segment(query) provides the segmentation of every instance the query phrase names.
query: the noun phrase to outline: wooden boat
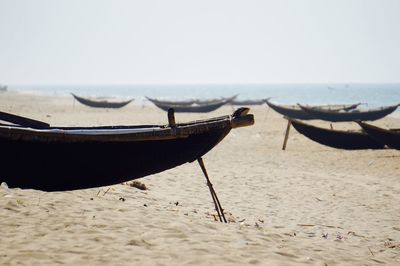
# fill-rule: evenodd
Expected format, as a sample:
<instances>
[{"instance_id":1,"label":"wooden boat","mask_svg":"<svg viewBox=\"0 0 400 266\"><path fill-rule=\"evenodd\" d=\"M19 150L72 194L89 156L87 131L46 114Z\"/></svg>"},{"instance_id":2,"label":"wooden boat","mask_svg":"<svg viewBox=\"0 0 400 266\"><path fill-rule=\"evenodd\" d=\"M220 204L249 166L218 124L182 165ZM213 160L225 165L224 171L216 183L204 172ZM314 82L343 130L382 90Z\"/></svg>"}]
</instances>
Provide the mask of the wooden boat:
<instances>
[{"instance_id":1,"label":"wooden boat","mask_svg":"<svg viewBox=\"0 0 400 266\"><path fill-rule=\"evenodd\" d=\"M81 97L71 93L74 98L79 102L87 106L98 108L120 108L130 103L130 102L134 100L132 99L125 101L119 102L115 102L104 100L94 100Z\"/></svg>"},{"instance_id":2,"label":"wooden boat","mask_svg":"<svg viewBox=\"0 0 400 266\"><path fill-rule=\"evenodd\" d=\"M0 182L6 182L9 187L14 187L52 191L61 191L90 188L115 184L157 173L200 158L217 144L234 128L251 125L255 122L253 115L247 114L250 109L240 108L231 115L175 125L173 112L169 111L169 125L115 126L85 127L52 127L43 122L9 114L5 115L0 115L0 119L20 125L0 125L0 139L1 153ZM21 126L26 124L30 126Z\"/></svg>"},{"instance_id":3,"label":"wooden boat","mask_svg":"<svg viewBox=\"0 0 400 266\"><path fill-rule=\"evenodd\" d=\"M357 122L368 135L378 141L386 145L390 148L396 149L400 149L400 129L386 129L375 126L362 122L359 121Z\"/></svg>"},{"instance_id":4,"label":"wooden boat","mask_svg":"<svg viewBox=\"0 0 400 266\"><path fill-rule=\"evenodd\" d=\"M153 104L157 106L159 108L165 111L167 111L171 108L172 108L177 112L198 112L202 113L214 111L215 110L226 104L231 102L236 96L234 96L235 97L221 99L219 100L203 101L205 102L199 101L195 102L189 105L175 104L171 103L169 104L165 104L159 101L154 101L154 99L151 100Z\"/></svg>"},{"instance_id":5,"label":"wooden boat","mask_svg":"<svg viewBox=\"0 0 400 266\"><path fill-rule=\"evenodd\" d=\"M275 104L268 100L266 100L267 105L272 109L278 113L286 117L293 119L307 120L311 120L315 118L310 114L304 111L299 107L296 105L281 105Z\"/></svg>"},{"instance_id":6,"label":"wooden boat","mask_svg":"<svg viewBox=\"0 0 400 266\"><path fill-rule=\"evenodd\" d=\"M193 100L186 100L176 101L162 100L151 98L146 96L146 99L155 104L163 105L168 106L188 106L192 105L196 103L196 100L192 99Z\"/></svg>"},{"instance_id":7,"label":"wooden boat","mask_svg":"<svg viewBox=\"0 0 400 266\"><path fill-rule=\"evenodd\" d=\"M383 149L384 145L376 140L365 133L360 131L346 131L327 129L317 127L301 122L297 120L290 120L293 126L299 133L316 142L320 144L339 149L355 150L362 149Z\"/></svg>"},{"instance_id":8,"label":"wooden boat","mask_svg":"<svg viewBox=\"0 0 400 266\"><path fill-rule=\"evenodd\" d=\"M318 110L327 110L335 112L344 111L349 111L354 109L358 107L362 103L357 103L355 104L336 104L318 105L306 105L306 107Z\"/></svg>"},{"instance_id":9,"label":"wooden boat","mask_svg":"<svg viewBox=\"0 0 400 266\"><path fill-rule=\"evenodd\" d=\"M229 103L230 103L236 99L238 95L233 95L235 96L227 97L228 98L224 97L211 99L197 99L195 100L195 104L203 105L204 104L211 104L220 102L226 100L228 104Z\"/></svg>"},{"instance_id":10,"label":"wooden boat","mask_svg":"<svg viewBox=\"0 0 400 266\"><path fill-rule=\"evenodd\" d=\"M344 111L337 111L314 108L311 108L307 106L299 105L301 109L310 115L318 119L332 122L336 122L361 121L371 121L379 119L384 117L395 111L397 109L398 105L383 107L375 109L365 110L358 110L356 109Z\"/></svg>"},{"instance_id":11,"label":"wooden boat","mask_svg":"<svg viewBox=\"0 0 400 266\"><path fill-rule=\"evenodd\" d=\"M257 99L253 100L235 100L231 101L232 106L233 105L240 106L248 106L257 105L261 105L265 103L266 103L267 99Z\"/></svg>"},{"instance_id":12,"label":"wooden boat","mask_svg":"<svg viewBox=\"0 0 400 266\"><path fill-rule=\"evenodd\" d=\"M318 119L311 112L307 112L301 108L300 107L299 105L278 105L273 103L267 99L266 98L266 102L270 108L283 115L287 117L292 119L309 120ZM358 104L340 105L326 105L306 106L313 110L330 110L333 112L337 112L341 110L350 110L355 108L361 103L356 103Z\"/></svg>"},{"instance_id":13,"label":"wooden boat","mask_svg":"<svg viewBox=\"0 0 400 266\"><path fill-rule=\"evenodd\" d=\"M145 96L147 97L145 98L156 105L165 106L170 106L174 107L181 106L185 106L183 107L194 105L207 105L222 102L220 101L229 100L231 103L237 96L236 94L235 96L228 98L223 98L207 99L201 100L201 99L181 100L172 101L170 100L162 100L149 97Z\"/></svg>"}]
</instances>

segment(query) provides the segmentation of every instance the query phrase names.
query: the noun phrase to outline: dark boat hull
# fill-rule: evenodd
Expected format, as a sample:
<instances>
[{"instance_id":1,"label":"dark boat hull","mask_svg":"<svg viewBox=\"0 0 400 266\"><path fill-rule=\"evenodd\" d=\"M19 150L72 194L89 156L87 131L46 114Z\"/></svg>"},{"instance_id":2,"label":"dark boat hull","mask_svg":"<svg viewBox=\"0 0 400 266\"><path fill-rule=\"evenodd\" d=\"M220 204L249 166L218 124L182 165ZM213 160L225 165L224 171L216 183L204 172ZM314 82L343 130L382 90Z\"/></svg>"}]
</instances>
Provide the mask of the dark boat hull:
<instances>
[{"instance_id":1,"label":"dark boat hull","mask_svg":"<svg viewBox=\"0 0 400 266\"><path fill-rule=\"evenodd\" d=\"M159 108L167 112L171 108L173 108L175 112L198 113L204 113L213 111L228 103L232 102L236 98L236 94L235 96L228 98L208 100L204 100L182 101L175 102L169 101L162 101L154 99L147 97L146 98Z\"/></svg>"},{"instance_id":2,"label":"dark boat hull","mask_svg":"<svg viewBox=\"0 0 400 266\"><path fill-rule=\"evenodd\" d=\"M312 115L308 113L296 106L286 106L278 105L274 104L269 101L266 101L266 102L270 108L282 115L289 118L293 119L306 120L310 120L315 119Z\"/></svg>"},{"instance_id":3,"label":"dark boat hull","mask_svg":"<svg viewBox=\"0 0 400 266\"><path fill-rule=\"evenodd\" d=\"M398 130L389 130L374 126L366 123L358 122L358 123L367 134L378 141L388 146L389 148L396 149L400 150L400 131Z\"/></svg>"},{"instance_id":4,"label":"dark boat hull","mask_svg":"<svg viewBox=\"0 0 400 266\"><path fill-rule=\"evenodd\" d=\"M92 100L81 97L74 94L72 94L75 99L82 104L90 107L99 108L121 108L128 104L132 101L132 99L127 101L119 102L99 101Z\"/></svg>"},{"instance_id":5,"label":"dark boat hull","mask_svg":"<svg viewBox=\"0 0 400 266\"><path fill-rule=\"evenodd\" d=\"M306 120L311 120L320 119L311 112L309 112L305 110L298 105L287 106L274 104L267 100L266 101L266 102L270 108L281 114L286 117L293 119ZM355 108L360 104L351 104L347 105L319 105L307 107L310 109L315 110L330 110L330 112L338 112L341 110L350 110Z\"/></svg>"},{"instance_id":6,"label":"dark boat hull","mask_svg":"<svg viewBox=\"0 0 400 266\"><path fill-rule=\"evenodd\" d=\"M227 129L215 129L210 132L172 140L158 140L126 142L106 142L102 143L92 142L76 142L72 143L64 142L56 142L40 143L33 141L6 141L0 138L0 145L2 149L2 154L6 154L1 163L1 181L5 181L9 187L29 188L50 191L56 191L80 189L116 184L160 172L197 159L205 154L221 140L230 131Z\"/></svg>"},{"instance_id":7,"label":"dark boat hull","mask_svg":"<svg viewBox=\"0 0 400 266\"><path fill-rule=\"evenodd\" d=\"M6 182L9 187L14 187L36 189L47 191L63 191L96 187L116 184L157 173L197 159L207 153L229 133L232 128L250 125L254 123L253 115L247 115L248 109L240 109L232 116L228 116L168 126L129 126L85 128L62 128L34 129L18 126L0 126L0 143L1 151L0 182Z\"/></svg>"},{"instance_id":8,"label":"dark boat hull","mask_svg":"<svg viewBox=\"0 0 400 266\"><path fill-rule=\"evenodd\" d=\"M151 98L146 96L146 99L155 104L157 104L165 106L188 106L192 105L196 103L196 100L190 100L174 101L160 100Z\"/></svg>"},{"instance_id":9,"label":"dark boat hull","mask_svg":"<svg viewBox=\"0 0 400 266\"><path fill-rule=\"evenodd\" d=\"M383 149L384 145L372 138L368 135L362 132L358 132L342 131L326 129L321 128L302 123L300 121L292 120L291 122L294 128L300 133L310 139L320 144L331 147L339 149L353 150L366 149Z\"/></svg>"},{"instance_id":10,"label":"dark boat hull","mask_svg":"<svg viewBox=\"0 0 400 266\"><path fill-rule=\"evenodd\" d=\"M261 105L267 102L266 101L265 99L261 99L259 100L234 100L230 103L233 105L240 106L246 106L257 105Z\"/></svg>"},{"instance_id":11,"label":"dark boat hull","mask_svg":"<svg viewBox=\"0 0 400 266\"><path fill-rule=\"evenodd\" d=\"M311 108L304 106L300 107L306 112L318 119L333 122L339 122L362 121L372 121L380 119L390 114L396 110L398 106L396 104L395 106L381 107L383 108L373 110L363 111L353 111L341 112L319 109Z\"/></svg>"},{"instance_id":12,"label":"dark boat hull","mask_svg":"<svg viewBox=\"0 0 400 266\"><path fill-rule=\"evenodd\" d=\"M158 103L154 103L157 107L165 111L167 111L171 108L172 108L177 112L199 113L204 113L213 111L219 108L227 103L229 101L224 100L218 102L209 104L193 105L166 105Z\"/></svg>"}]
</instances>

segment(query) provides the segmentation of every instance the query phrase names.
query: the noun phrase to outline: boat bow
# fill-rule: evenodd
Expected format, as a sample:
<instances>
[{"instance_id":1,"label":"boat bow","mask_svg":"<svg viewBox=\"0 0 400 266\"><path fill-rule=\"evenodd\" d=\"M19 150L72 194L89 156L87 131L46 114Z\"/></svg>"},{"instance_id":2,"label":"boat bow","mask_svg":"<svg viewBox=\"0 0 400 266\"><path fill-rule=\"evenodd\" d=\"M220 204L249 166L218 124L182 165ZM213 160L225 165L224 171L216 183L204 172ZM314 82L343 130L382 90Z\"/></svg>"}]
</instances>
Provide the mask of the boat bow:
<instances>
[{"instance_id":1,"label":"boat bow","mask_svg":"<svg viewBox=\"0 0 400 266\"><path fill-rule=\"evenodd\" d=\"M254 120L254 115L248 113L250 109L242 107L236 110L231 117L231 126L232 128L236 128L248 126L253 125L255 121Z\"/></svg>"}]
</instances>

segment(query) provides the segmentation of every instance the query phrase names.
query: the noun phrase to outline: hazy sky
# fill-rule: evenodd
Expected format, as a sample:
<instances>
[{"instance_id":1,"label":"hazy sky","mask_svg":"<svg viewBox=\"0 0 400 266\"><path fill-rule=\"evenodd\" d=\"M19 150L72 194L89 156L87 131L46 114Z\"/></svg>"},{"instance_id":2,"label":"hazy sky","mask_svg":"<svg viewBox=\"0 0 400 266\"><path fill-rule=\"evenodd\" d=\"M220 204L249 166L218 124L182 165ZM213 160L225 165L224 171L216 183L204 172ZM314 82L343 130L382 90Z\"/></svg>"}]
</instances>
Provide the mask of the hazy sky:
<instances>
[{"instance_id":1,"label":"hazy sky","mask_svg":"<svg viewBox=\"0 0 400 266\"><path fill-rule=\"evenodd\" d=\"M400 0L278 0L274 1L262 0L198 0L144 0L140 1L98 0L0 0L0 84L111 84L176 83L219 83L334 82L400 82Z\"/></svg>"}]
</instances>

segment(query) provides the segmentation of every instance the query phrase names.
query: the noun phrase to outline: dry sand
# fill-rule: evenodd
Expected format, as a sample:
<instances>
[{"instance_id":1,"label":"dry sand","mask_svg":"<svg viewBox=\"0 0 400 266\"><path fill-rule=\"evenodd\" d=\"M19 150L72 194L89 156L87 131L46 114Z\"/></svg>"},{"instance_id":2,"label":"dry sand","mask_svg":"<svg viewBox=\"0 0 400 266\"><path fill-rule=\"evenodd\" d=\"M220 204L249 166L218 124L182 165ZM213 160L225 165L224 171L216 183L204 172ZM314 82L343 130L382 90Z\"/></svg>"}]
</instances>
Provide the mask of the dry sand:
<instances>
[{"instance_id":1,"label":"dry sand","mask_svg":"<svg viewBox=\"0 0 400 266\"><path fill-rule=\"evenodd\" d=\"M186 164L167 171L140 179L150 190L144 191L121 184L115 186L67 192L46 193L41 191L0 188L0 265L26 264L31 265L77 264L90 265L245 265L375 265L379 264L400 265L400 153L395 150L382 150L346 151L329 148L310 141L292 129L286 151L281 150L286 121L264 105L251 110L257 120L254 126L234 130L204 158L208 172L223 206L232 222L225 224L214 221L214 209L205 180L197 163ZM0 110L46 121L54 125L86 125L167 123L166 113L149 105L144 107L132 104L118 110L100 110L82 106L70 97L46 97L8 92L0 94ZM227 106L208 114L176 114L176 120L181 122L232 113L232 108ZM393 116L374 123L382 126L399 127L400 121ZM357 128L356 124L346 123L337 127Z\"/></svg>"}]
</instances>

